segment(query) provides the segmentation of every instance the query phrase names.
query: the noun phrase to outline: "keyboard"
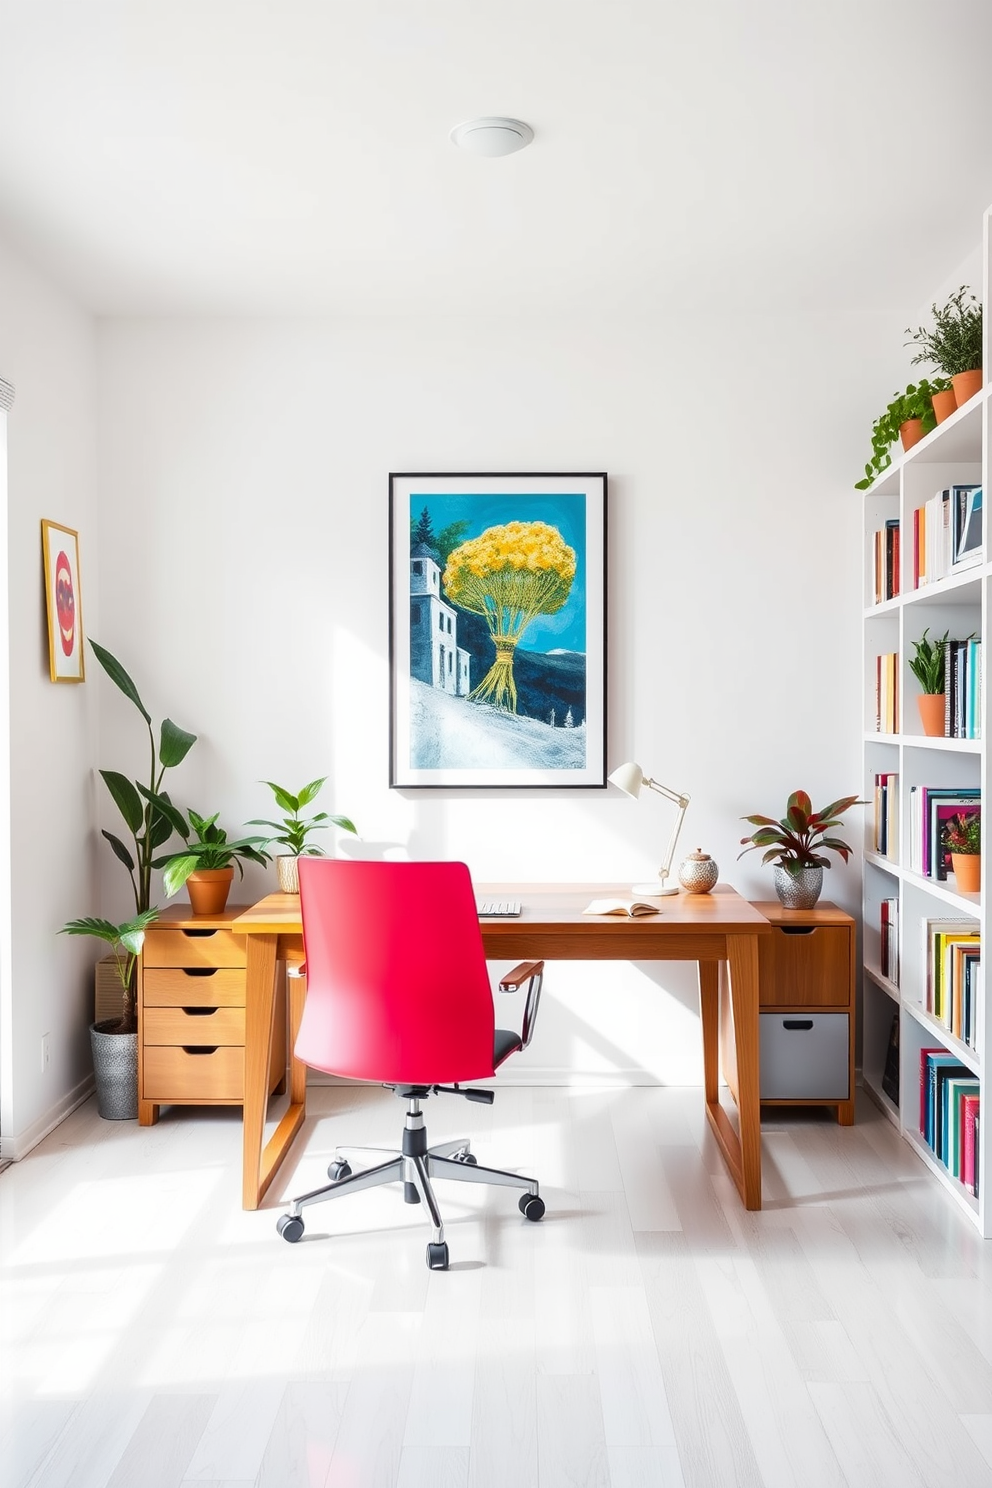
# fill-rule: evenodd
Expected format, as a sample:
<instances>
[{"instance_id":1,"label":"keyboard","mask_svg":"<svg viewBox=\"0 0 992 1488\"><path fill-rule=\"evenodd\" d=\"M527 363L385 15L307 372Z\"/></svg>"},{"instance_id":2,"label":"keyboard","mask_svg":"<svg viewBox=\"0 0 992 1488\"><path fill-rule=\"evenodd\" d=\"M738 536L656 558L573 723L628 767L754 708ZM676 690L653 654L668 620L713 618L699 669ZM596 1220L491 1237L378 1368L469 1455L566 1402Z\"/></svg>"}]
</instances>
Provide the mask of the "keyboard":
<instances>
[{"instance_id":1,"label":"keyboard","mask_svg":"<svg viewBox=\"0 0 992 1488\"><path fill-rule=\"evenodd\" d=\"M504 900L484 899L477 901L477 912L480 918L511 917L519 916L521 912L521 902L514 900Z\"/></svg>"}]
</instances>

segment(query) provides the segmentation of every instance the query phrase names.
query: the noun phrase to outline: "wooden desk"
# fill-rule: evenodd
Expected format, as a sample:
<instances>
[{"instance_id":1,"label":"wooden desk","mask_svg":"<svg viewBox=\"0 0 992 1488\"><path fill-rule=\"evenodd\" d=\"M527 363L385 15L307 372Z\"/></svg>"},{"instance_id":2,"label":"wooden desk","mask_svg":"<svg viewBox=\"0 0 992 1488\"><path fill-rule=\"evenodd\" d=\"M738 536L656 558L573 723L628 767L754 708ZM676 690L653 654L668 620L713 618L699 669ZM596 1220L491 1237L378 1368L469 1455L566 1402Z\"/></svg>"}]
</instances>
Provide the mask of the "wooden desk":
<instances>
[{"instance_id":1,"label":"wooden desk","mask_svg":"<svg viewBox=\"0 0 992 1488\"><path fill-rule=\"evenodd\" d=\"M631 897L629 886L612 884L476 884L479 897L519 898L523 909L519 918L480 921L488 960L561 960L694 961L698 963L704 1064L704 1094L708 1119L747 1210L761 1207L758 1027L758 937L771 931L763 915L728 886L719 884L711 895L678 895L659 899L660 914L633 920L622 917L590 917L581 912L593 897ZM243 1208L257 1209L305 1116L306 1066L293 1053L304 997L302 980L290 979L290 1105L268 1143L263 1144L275 1006L276 960L303 950L299 896L270 894L232 922L233 932L247 935L247 966L243 1162ZM739 1134L719 1101L719 964L727 963L734 1034Z\"/></svg>"}]
</instances>

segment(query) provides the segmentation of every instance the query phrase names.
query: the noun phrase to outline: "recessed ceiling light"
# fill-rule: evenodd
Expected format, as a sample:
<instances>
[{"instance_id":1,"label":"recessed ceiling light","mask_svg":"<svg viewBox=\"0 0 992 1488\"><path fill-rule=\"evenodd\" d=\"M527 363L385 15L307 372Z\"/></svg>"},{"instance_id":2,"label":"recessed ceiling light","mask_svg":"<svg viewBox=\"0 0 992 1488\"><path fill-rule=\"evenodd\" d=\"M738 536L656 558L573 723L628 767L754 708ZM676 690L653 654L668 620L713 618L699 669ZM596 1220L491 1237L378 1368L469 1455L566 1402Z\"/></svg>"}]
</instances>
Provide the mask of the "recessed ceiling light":
<instances>
[{"instance_id":1,"label":"recessed ceiling light","mask_svg":"<svg viewBox=\"0 0 992 1488\"><path fill-rule=\"evenodd\" d=\"M450 132L450 139L457 145L476 154L493 157L507 155L523 148L533 140L535 131L527 124L518 120L502 117L481 117L458 124Z\"/></svg>"}]
</instances>

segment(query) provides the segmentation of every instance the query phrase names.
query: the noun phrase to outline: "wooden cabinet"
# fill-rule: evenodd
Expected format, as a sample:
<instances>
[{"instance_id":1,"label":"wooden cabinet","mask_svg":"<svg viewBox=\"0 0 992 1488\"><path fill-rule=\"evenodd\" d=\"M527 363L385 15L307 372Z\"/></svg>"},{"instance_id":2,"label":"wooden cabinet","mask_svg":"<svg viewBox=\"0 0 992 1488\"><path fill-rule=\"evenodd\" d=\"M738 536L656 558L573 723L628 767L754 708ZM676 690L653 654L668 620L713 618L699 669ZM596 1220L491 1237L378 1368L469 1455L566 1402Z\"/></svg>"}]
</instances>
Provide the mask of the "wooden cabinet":
<instances>
[{"instance_id":1,"label":"wooden cabinet","mask_svg":"<svg viewBox=\"0 0 992 1488\"><path fill-rule=\"evenodd\" d=\"M854 1066L856 944L854 919L830 903L821 902L811 910L787 910L777 901L761 901L754 905L773 926L772 933L758 938L759 984L760 1085L762 1105L832 1105L840 1125L854 1124ZM736 1096L730 1000L721 990L721 1052L724 1074Z\"/></svg>"},{"instance_id":2,"label":"wooden cabinet","mask_svg":"<svg viewBox=\"0 0 992 1488\"><path fill-rule=\"evenodd\" d=\"M170 907L146 933L139 969L138 1011L139 1087L139 1124L149 1126L157 1120L161 1104L242 1104L244 1099L244 1068L247 941L228 928L243 906L230 906L219 916L193 916L186 905ZM271 1088L277 1091L284 1083L287 1051L285 996L281 989L276 1001Z\"/></svg>"}]
</instances>

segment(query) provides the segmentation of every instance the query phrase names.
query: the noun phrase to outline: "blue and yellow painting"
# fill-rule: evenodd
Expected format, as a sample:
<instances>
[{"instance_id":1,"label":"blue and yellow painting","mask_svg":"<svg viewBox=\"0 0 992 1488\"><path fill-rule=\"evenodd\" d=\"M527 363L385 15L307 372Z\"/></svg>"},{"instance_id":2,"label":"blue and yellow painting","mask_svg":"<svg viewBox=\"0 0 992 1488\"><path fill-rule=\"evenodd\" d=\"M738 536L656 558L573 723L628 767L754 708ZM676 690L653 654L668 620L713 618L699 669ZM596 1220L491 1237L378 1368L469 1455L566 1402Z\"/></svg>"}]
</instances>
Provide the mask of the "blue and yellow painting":
<instances>
[{"instance_id":1,"label":"blue and yellow painting","mask_svg":"<svg viewBox=\"0 0 992 1488\"><path fill-rule=\"evenodd\" d=\"M410 766L415 769L584 769L586 765L587 676L587 494L415 493L410 499Z\"/></svg>"}]
</instances>

